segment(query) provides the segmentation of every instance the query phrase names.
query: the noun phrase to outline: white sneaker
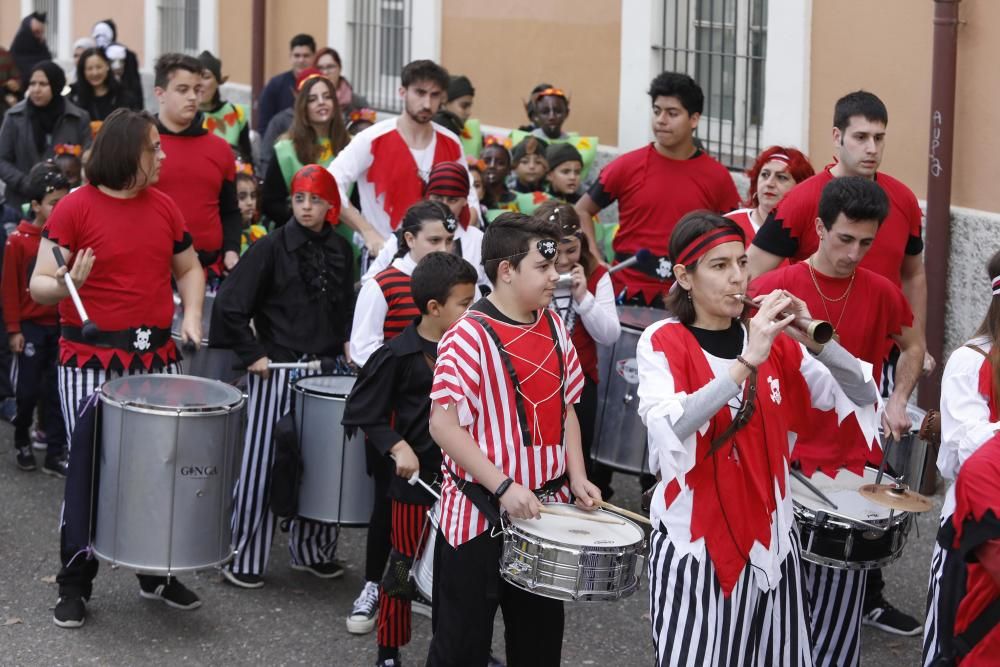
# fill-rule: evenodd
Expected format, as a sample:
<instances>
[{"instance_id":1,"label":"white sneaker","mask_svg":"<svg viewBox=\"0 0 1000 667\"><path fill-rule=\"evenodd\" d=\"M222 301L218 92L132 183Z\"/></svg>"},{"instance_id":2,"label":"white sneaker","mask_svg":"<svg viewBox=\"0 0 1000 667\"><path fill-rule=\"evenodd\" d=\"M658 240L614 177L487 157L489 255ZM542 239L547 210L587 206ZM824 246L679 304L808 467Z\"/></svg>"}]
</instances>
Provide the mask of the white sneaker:
<instances>
[{"instance_id":1,"label":"white sneaker","mask_svg":"<svg viewBox=\"0 0 1000 667\"><path fill-rule=\"evenodd\" d=\"M379 597L379 587L377 582L366 582L364 587L353 604L352 612L346 620L346 626L349 633L354 634L367 634L374 629L377 621Z\"/></svg>"}]
</instances>

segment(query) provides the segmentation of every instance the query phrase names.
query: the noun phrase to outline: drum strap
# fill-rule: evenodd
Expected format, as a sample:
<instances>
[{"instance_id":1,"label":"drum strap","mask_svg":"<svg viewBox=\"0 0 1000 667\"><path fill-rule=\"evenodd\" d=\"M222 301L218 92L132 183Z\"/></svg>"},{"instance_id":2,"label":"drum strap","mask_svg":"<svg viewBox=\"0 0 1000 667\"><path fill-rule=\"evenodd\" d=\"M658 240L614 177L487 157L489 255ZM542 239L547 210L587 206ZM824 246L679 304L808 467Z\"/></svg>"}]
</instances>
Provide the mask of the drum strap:
<instances>
[{"instance_id":1,"label":"drum strap","mask_svg":"<svg viewBox=\"0 0 1000 667\"><path fill-rule=\"evenodd\" d=\"M505 369L512 382L517 413L524 446L531 446L532 438L527 422L527 414L525 409L519 380L510 357L495 330L482 318L470 313L469 317L480 324L493 341L499 353ZM563 384L565 383L565 375L563 351L558 339L557 330L553 320L554 315L546 308L541 311L549 326L558 361L559 375ZM565 435L566 406L565 397L561 396L560 401L561 411L559 444L563 443Z\"/></svg>"},{"instance_id":2,"label":"drum strap","mask_svg":"<svg viewBox=\"0 0 1000 667\"><path fill-rule=\"evenodd\" d=\"M447 468L456 486L483 515L493 527L499 527L501 517L499 509L499 500L482 485L460 477L449 468ZM540 489L533 489L533 493L541 499L546 496L556 494L565 484L568 478L565 473L545 483Z\"/></svg>"},{"instance_id":3,"label":"drum strap","mask_svg":"<svg viewBox=\"0 0 1000 667\"><path fill-rule=\"evenodd\" d=\"M989 358L987 353L980 347L971 343L964 346L975 351L982 355L985 358Z\"/></svg>"},{"instance_id":4,"label":"drum strap","mask_svg":"<svg viewBox=\"0 0 1000 667\"><path fill-rule=\"evenodd\" d=\"M171 340L171 330L167 328L141 326L117 331L99 331L93 338L85 339L80 327L68 326L64 325L61 329L61 336L68 341L89 344L96 346L141 353L157 350Z\"/></svg>"},{"instance_id":5,"label":"drum strap","mask_svg":"<svg viewBox=\"0 0 1000 667\"><path fill-rule=\"evenodd\" d=\"M753 370L748 377L741 404L731 422L724 432L712 441L709 450L709 455L714 453L750 421L755 411L755 405L757 390L757 371ZM727 405L722 409L728 409Z\"/></svg>"}]
</instances>

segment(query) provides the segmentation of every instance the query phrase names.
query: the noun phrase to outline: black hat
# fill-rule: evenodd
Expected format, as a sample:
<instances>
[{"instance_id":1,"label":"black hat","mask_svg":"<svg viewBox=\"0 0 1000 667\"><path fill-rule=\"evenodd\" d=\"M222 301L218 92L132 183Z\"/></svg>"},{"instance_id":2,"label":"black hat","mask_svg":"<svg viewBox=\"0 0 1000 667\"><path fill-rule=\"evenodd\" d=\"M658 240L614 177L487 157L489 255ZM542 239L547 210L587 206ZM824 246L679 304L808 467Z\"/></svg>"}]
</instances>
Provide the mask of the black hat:
<instances>
[{"instance_id":1,"label":"black hat","mask_svg":"<svg viewBox=\"0 0 1000 667\"><path fill-rule=\"evenodd\" d=\"M217 82L220 84L224 83L221 72L221 60L216 57L209 51L205 50L197 57L203 68L212 72Z\"/></svg>"},{"instance_id":2,"label":"black hat","mask_svg":"<svg viewBox=\"0 0 1000 667\"><path fill-rule=\"evenodd\" d=\"M463 75L454 75L449 77L449 82L447 92L448 101L452 101L456 99L467 95L474 96L475 90L469 78Z\"/></svg>"},{"instance_id":3,"label":"black hat","mask_svg":"<svg viewBox=\"0 0 1000 667\"><path fill-rule=\"evenodd\" d=\"M550 144L545 155L550 171L554 170L560 164L571 161L577 161L583 164L583 160L581 155L577 149L571 144L563 142Z\"/></svg>"},{"instance_id":4,"label":"black hat","mask_svg":"<svg viewBox=\"0 0 1000 667\"><path fill-rule=\"evenodd\" d=\"M513 165L515 165L522 159L530 154L536 154L547 160L547 151L550 147L546 141L532 135L528 135L513 148L511 156Z\"/></svg>"}]
</instances>

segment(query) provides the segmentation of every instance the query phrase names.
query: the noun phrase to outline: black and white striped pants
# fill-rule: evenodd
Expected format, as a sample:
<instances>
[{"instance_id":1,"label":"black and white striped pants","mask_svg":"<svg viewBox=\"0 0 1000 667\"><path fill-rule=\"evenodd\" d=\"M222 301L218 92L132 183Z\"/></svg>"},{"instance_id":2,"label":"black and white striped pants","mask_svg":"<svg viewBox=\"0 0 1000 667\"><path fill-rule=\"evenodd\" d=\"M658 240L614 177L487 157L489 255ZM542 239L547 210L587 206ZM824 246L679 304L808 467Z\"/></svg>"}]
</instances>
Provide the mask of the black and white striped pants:
<instances>
[{"instance_id":1,"label":"black and white striped pants","mask_svg":"<svg viewBox=\"0 0 1000 667\"><path fill-rule=\"evenodd\" d=\"M802 583L798 538L793 530L790 534L794 546L781 567L781 580L776 589L762 592L751 579L749 564L728 597L723 594L710 558L701 563L693 556L679 554L665 532L655 529L650 536L649 560L650 602L653 637L658 667L702 666L805 667L813 664L810 649L806 604Z\"/></svg>"},{"instance_id":2,"label":"black and white striped pants","mask_svg":"<svg viewBox=\"0 0 1000 667\"><path fill-rule=\"evenodd\" d=\"M941 579L944 573L944 565L946 553L935 539L933 547L930 569L927 599L926 615L924 625L922 656L922 664L926 667L930 667L938 651L942 629L938 625L938 618L937 614L940 594ZM939 527L952 520L953 516L949 515L941 520ZM951 636L952 628L946 631Z\"/></svg>"},{"instance_id":3,"label":"black and white striped pants","mask_svg":"<svg viewBox=\"0 0 1000 667\"><path fill-rule=\"evenodd\" d=\"M855 667L860 664L861 626L867 571L838 569L803 561L802 565L811 611L810 620L814 662L817 667Z\"/></svg>"},{"instance_id":4,"label":"black and white striped pants","mask_svg":"<svg viewBox=\"0 0 1000 667\"><path fill-rule=\"evenodd\" d=\"M233 572L240 574L262 575L267 565L276 522L269 505L270 475L274 457L273 427L279 419L292 411L292 388L289 382L290 371L286 369L272 370L267 381L254 374L248 374L247 427L239 479L236 487L233 520L233 538L237 553L230 566ZM290 524L289 549L293 563L305 565L314 565L333 561L336 546L339 526L295 518ZM308 374L299 372L298 376Z\"/></svg>"}]
</instances>

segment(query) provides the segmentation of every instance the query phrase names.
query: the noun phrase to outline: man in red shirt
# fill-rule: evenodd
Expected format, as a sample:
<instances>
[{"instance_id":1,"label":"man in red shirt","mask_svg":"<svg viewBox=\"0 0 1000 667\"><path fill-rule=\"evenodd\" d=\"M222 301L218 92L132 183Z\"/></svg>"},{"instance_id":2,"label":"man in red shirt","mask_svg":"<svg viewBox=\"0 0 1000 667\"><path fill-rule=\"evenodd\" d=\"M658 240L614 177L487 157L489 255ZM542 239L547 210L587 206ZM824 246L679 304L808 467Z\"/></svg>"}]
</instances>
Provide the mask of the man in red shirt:
<instances>
[{"instance_id":1,"label":"man in red shirt","mask_svg":"<svg viewBox=\"0 0 1000 667\"><path fill-rule=\"evenodd\" d=\"M575 206L592 249L597 249L592 217L615 201L619 203L619 228L613 243L616 261L624 261L645 248L656 257L648 265L631 267L613 274L615 293L623 294L626 302L663 307L663 296L673 283L670 261L667 257L668 240L677 221L687 213L701 208L722 214L740 207L740 198L728 170L696 146L693 137L703 111L704 95L697 83L684 73L664 72L653 79L649 92L652 102L654 143L621 155L605 167L597 180Z\"/></svg>"},{"instance_id":2,"label":"man in red shirt","mask_svg":"<svg viewBox=\"0 0 1000 667\"><path fill-rule=\"evenodd\" d=\"M880 369L888 340L896 342L901 350L896 375L897 381L883 413L883 427L897 438L911 429L905 406L920 374L925 350L921 333L915 328L913 314L901 290L886 278L859 265L870 249L891 205L884 191L867 178L845 177L832 180L823 189L814 226L819 240L818 248L807 260L771 271L756 279L750 288L753 294L767 294L782 288L806 302L810 313L833 323L844 349L872 366L875 376ZM804 586L810 598L813 653L816 665L857 665L860 659L862 606L868 570L844 570L821 566L803 559ZM841 421L836 411L812 411L809 416L810 432L798 434L791 460L809 477L819 468L831 476L844 467L860 475L866 464L875 465L881 463L881 451L870 449L874 433L864 433L853 415Z\"/></svg>"},{"instance_id":3,"label":"man in red shirt","mask_svg":"<svg viewBox=\"0 0 1000 667\"><path fill-rule=\"evenodd\" d=\"M242 226L235 186L235 160L229 145L221 138L205 130L198 107L202 66L196 58L180 54L165 54L157 60L155 68L155 90L160 106L157 118L163 151L167 157L163 164L157 188L171 197L180 208L192 237L200 262L216 280L233 268L238 260Z\"/></svg>"},{"instance_id":4,"label":"man in red shirt","mask_svg":"<svg viewBox=\"0 0 1000 667\"><path fill-rule=\"evenodd\" d=\"M916 197L905 184L878 170L883 156L888 118L886 107L878 97L866 91L856 91L841 98L835 103L833 135L835 162L791 190L771 213L758 231L748 252L751 277L757 277L775 268L786 258L796 261L805 260L817 250L818 240L815 224L820 196L825 185L835 178L846 176L858 176L871 179L886 192L890 205L889 212L861 266L876 272L901 287L913 313L916 329L924 336L927 287L923 261L922 216ZM868 582L865 623L894 634L912 635L920 632L920 624L913 618L893 608L882 596L884 584L879 571L871 571ZM888 395L895 381L895 365L898 352L890 343L885 350L888 357L882 372L883 395ZM925 351L923 372L931 372L936 362Z\"/></svg>"}]
</instances>

